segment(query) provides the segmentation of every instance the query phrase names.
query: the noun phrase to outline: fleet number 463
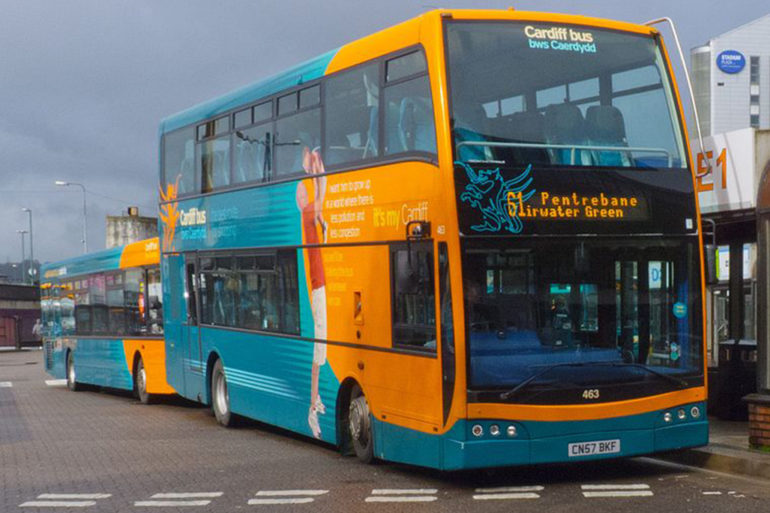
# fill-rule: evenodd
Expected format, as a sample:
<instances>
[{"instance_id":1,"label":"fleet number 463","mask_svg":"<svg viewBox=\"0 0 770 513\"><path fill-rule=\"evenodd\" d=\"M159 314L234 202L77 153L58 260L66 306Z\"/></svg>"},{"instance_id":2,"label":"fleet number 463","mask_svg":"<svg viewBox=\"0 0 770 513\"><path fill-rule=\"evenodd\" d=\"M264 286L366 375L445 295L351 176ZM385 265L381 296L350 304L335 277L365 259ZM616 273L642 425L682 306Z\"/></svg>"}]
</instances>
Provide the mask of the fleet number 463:
<instances>
[{"instance_id":1,"label":"fleet number 463","mask_svg":"<svg viewBox=\"0 0 770 513\"><path fill-rule=\"evenodd\" d=\"M600 396L600 391L597 389L585 389L582 394L583 399L588 399L593 400L598 399Z\"/></svg>"}]
</instances>

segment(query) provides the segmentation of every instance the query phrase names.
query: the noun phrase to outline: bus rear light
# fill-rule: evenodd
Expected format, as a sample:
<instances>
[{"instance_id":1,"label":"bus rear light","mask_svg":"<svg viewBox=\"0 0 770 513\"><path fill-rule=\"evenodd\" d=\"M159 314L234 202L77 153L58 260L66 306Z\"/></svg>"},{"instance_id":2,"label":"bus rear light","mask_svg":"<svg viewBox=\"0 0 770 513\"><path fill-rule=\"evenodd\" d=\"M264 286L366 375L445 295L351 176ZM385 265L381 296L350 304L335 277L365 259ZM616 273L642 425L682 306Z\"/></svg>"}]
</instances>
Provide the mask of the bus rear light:
<instances>
[{"instance_id":1,"label":"bus rear light","mask_svg":"<svg viewBox=\"0 0 770 513\"><path fill-rule=\"evenodd\" d=\"M677 412L677 416L679 420L685 420L687 416L686 411L683 409L679 409Z\"/></svg>"},{"instance_id":2,"label":"bus rear light","mask_svg":"<svg viewBox=\"0 0 770 513\"><path fill-rule=\"evenodd\" d=\"M696 419L700 417L700 410L697 406L693 406L690 411L692 418Z\"/></svg>"},{"instance_id":3,"label":"bus rear light","mask_svg":"<svg viewBox=\"0 0 770 513\"><path fill-rule=\"evenodd\" d=\"M517 431L516 426L512 425L509 425L507 428L506 432L509 437L516 437L517 435Z\"/></svg>"},{"instance_id":4,"label":"bus rear light","mask_svg":"<svg viewBox=\"0 0 770 513\"><path fill-rule=\"evenodd\" d=\"M480 437L482 436L484 432L483 427L479 424L477 424L473 426L471 431L474 436L476 437Z\"/></svg>"},{"instance_id":5,"label":"bus rear light","mask_svg":"<svg viewBox=\"0 0 770 513\"><path fill-rule=\"evenodd\" d=\"M495 437L499 436L501 431L499 426L495 424L491 425L489 430L490 434L491 435Z\"/></svg>"},{"instance_id":6,"label":"bus rear light","mask_svg":"<svg viewBox=\"0 0 770 513\"><path fill-rule=\"evenodd\" d=\"M663 417L663 418L666 423L670 423L672 420L672 415L670 412L666 412Z\"/></svg>"}]
</instances>

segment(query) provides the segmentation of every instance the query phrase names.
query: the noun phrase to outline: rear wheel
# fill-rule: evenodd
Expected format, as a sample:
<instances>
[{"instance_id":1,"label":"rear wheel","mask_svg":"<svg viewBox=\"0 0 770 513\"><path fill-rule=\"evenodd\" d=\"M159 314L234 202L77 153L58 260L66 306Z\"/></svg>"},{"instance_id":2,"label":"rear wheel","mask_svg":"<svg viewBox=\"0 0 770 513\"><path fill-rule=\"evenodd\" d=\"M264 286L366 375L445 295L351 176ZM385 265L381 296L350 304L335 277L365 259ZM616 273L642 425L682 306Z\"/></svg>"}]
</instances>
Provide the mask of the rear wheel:
<instances>
[{"instance_id":1,"label":"rear wheel","mask_svg":"<svg viewBox=\"0 0 770 513\"><path fill-rule=\"evenodd\" d=\"M72 350L67 353L66 368L66 379L68 388L73 391L77 391L81 390L81 386L76 380L76 373L74 363L74 354Z\"/></svg>"},{"instance_id":2,"label":"rear wheel","mask_svg":"<svg viewBox=\"0 0 770 513\"><path fill-rule=\"evenodd\" d=\"M150 404L153 400L153 395L147 392L147 374L141 356L139 356L134 374L134 386L135 394L142 404Z\"/></svg>"},{"instance_id":3,"label":"rear wheel","mask_svg":"<svg viewBox=\"0 0 770 513\"><path fill-rule=\"evenodd\" d=\"M218 423L225 427L230 427L234 425L234 416L230 410L229 395L226 378L221 360L217 360L212 371L211 381L212 408Z\"/></svg>"},{"instance_id":4,"label":"rear wheel","mask_svg":"<svg viewBox=\"0 0 770 513\"><path fill-rule=\"evenodd\" d=\"M351 400L349 410L349 426L348 424L349 435L353 448L358 459L364 463L370 463L374 460L373 441L373 432L372 428L371 415L367 400L357 385L351 392Z\"/></svg>"}]
</instances>

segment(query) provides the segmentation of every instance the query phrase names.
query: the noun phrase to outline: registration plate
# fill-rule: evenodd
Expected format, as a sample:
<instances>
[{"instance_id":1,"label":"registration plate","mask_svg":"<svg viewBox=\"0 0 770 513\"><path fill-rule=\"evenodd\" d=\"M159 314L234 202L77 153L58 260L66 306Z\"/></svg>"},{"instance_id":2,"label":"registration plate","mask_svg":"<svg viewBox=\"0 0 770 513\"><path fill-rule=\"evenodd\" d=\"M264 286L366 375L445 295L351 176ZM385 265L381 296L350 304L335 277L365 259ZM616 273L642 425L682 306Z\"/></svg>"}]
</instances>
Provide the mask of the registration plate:
<instances>
[{"instance_id":1,"label":"registration plate","mask_svg":"<svg viewBox=\"0 0 770 513\"><path fill-rule=\"evenodd\" d=\"M575 443L568 444L568 457L577 457L604 454L620 453L620 439L613 439L611 440L606 440Z\"/></svg>"}]
</instances>

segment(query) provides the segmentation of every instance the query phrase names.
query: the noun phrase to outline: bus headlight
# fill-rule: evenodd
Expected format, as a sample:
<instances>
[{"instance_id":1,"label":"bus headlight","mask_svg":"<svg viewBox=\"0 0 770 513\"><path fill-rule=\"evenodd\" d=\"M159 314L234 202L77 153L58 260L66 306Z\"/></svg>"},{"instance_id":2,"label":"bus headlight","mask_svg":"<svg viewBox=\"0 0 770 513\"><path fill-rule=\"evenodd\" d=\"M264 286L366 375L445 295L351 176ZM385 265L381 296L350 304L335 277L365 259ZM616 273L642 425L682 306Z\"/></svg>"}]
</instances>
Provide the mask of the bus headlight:
<instances>
[{"instance_id":1,"label":"bus headlight","mask_svg":"<svg viewBox=\"0 0 770 513\"><path fill-rule=\"evenodd\" d=\"M670 423L672 420L672 416L670 412L666 412L663 417L663 418L666 423Z\"/></svg>"},{"instance_id":2,"label":"bus headlight","mask_svg":"<svg viewBox=\"0 0 770 513\"><path fill-rule=\"evenodd\" d=\"M691 416L695 419L699 418L701 413L700 414L700 410L697 406L693 406L690 411Z\"/></svg>"},{"instance_id":3,"label":"bus headlight","mask_svg":"<svg viewBox=\"0 0 770 513\"><path fill-rule=\"evenodd\" d=\"M490 435L494 436L496 437L500 435L500 429L498 425L494 424L492 425L491 425L489 429Z\"/></svg>"},{"instance_id":4,"label":"bus headlight","mask_svg":"<svg viewBox=\"0 0 770 513\"><path fill-rule=\"evenodd\" d=\"M506 432L509 437L516 437L517 435L517 431L516 426L512 425L509 425L507 428Z\"/></svg>"},{"instance_id":5,"label":"bus headlight","mask_svg":"<svg viewBox=\"0 0 770 513\"><path fill-rule=\"evenodd\" d=\"M481 437L482 436L484 431L482 426L479 424L475 424L477 425L473 425L471 431L473 435L477 437Z\"/></svg>"},{"instance_id":6,"label":"bus headlight","mask_svg":"<svg viewBox=\"0 0 770 513\"><path fill-rule=\"evenodd\" d=\"M684 420L686 417L686 411L683 409L679 409L677 412L677 416L679 420Z\"/></svg>"}]
</instances>

